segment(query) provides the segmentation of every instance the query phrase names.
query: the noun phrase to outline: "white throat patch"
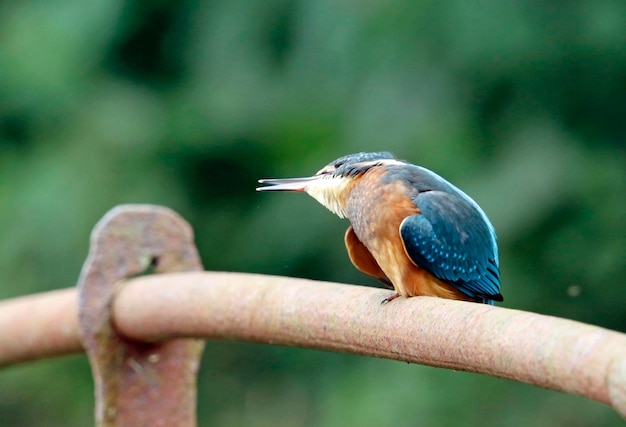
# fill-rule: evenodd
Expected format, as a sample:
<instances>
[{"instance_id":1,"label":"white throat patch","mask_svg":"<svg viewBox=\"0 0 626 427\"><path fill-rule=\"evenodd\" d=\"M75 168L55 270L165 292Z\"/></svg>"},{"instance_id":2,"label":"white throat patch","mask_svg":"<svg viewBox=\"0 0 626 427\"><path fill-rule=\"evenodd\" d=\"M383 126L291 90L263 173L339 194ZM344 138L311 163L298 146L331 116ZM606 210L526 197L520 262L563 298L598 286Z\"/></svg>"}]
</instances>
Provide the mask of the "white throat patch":
<instances>
[{"instance_id":1,"label":"white throat patch","mask_svg":"<svg viewBox=\"0 0 626 427\"><path fill-rule=\"evenodd\" d=\"M320 178L309 183L306 188L307 193L332 212L341 218L347 218L346 205L346 190L350 180L349 178L335 177L329 176L320 176Z\"/></svg>"}]
</instances>

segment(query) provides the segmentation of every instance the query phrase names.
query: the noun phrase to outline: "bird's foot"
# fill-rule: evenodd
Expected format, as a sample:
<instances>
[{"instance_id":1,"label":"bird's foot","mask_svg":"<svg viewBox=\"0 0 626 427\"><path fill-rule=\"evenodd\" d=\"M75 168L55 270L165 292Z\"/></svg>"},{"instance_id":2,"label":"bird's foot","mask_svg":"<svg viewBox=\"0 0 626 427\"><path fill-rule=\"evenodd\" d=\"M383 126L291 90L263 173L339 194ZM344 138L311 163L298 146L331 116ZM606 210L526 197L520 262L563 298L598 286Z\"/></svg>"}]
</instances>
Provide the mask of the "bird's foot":
<instances>
[{"instance_id":1,"label":"bird's foot","mask_svg":"<svg viewBox=\"0 0 626 427\"><path fill-rule=\"evenodd\" d=\"M381 305L384 304L385 304L399 297L400 297L400 295L399 293L395 293L386 298L381 301Z\"/></svg>"}]
</instances>

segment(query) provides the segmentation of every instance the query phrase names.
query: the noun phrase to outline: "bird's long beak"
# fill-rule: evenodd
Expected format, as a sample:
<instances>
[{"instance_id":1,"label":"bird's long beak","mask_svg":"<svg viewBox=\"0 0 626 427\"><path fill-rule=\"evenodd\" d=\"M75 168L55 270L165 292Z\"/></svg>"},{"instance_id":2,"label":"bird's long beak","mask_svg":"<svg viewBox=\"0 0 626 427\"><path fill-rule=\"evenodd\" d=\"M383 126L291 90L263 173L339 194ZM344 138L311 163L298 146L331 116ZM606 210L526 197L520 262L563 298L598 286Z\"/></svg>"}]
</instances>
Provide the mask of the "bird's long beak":
<instances>
[{"instance_id":1,"label":"bird's long beak","mask_svg":"<svg viewBox=\"0 0 626 427\"><path fill-rule=\"evenodd\" d=\"M255 188L258 191L281 191L304 192L306 191L308 184L320 178L320 176L313 176L309 177L294 178L274 179L261 179L257 181L261 184L267 184L267 186Z\"/></svg>"}]
</instances>

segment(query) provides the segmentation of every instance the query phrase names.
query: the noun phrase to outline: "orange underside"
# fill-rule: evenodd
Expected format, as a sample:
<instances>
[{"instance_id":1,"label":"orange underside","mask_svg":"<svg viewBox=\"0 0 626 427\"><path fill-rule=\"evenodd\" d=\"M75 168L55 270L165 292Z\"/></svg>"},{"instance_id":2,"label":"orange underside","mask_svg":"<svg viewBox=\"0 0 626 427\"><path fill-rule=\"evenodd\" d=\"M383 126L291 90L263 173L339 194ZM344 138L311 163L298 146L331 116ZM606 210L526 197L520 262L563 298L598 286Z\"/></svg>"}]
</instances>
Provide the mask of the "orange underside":
<instances>
[{"instance_id":1,"label":"orange underside","mask_svg":"<svg viewBox=\"0 0 626 427\"><path fill-rule=\"evenodd\" d=\"M368 249L360 242L354 232L353 228L349 227L345 235L345 242L349 257L354 266L362 272L386 283L392 284L396 292L401 295L409 297L414 296L433 296L450 299L471 301L471 298L452 286L438 279L428 272L414 265L410 260L406 254L402 254L404 259L398 262L402 264L392 270L399 270L399 277L392 281L383 271Z\"/></svg>"}]
</instances>

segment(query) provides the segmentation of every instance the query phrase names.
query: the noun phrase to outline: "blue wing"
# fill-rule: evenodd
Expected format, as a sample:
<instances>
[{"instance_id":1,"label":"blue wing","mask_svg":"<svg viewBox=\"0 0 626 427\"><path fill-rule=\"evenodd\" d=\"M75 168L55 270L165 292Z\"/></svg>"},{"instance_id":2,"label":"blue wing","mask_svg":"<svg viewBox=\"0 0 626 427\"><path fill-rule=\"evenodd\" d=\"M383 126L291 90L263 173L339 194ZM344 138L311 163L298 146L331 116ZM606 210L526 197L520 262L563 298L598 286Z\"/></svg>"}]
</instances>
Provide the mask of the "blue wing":
<instances>
[{"instance_id":1,"label":"blue wing","mask_svg":"<svg viewBox=\"0 0 626 427\"><path fill-rule=\"evenodd\" d=\"M464 293L471 297L491 303L493 299L501 302L499 270L495 232L478 206L465 200L458 195L440 191L426 191L419 194L413 199L421 213L405 218L399 229L408 255L416 265L428 271L436 277L454 286Z\"/></svg>"}]
</instances>

